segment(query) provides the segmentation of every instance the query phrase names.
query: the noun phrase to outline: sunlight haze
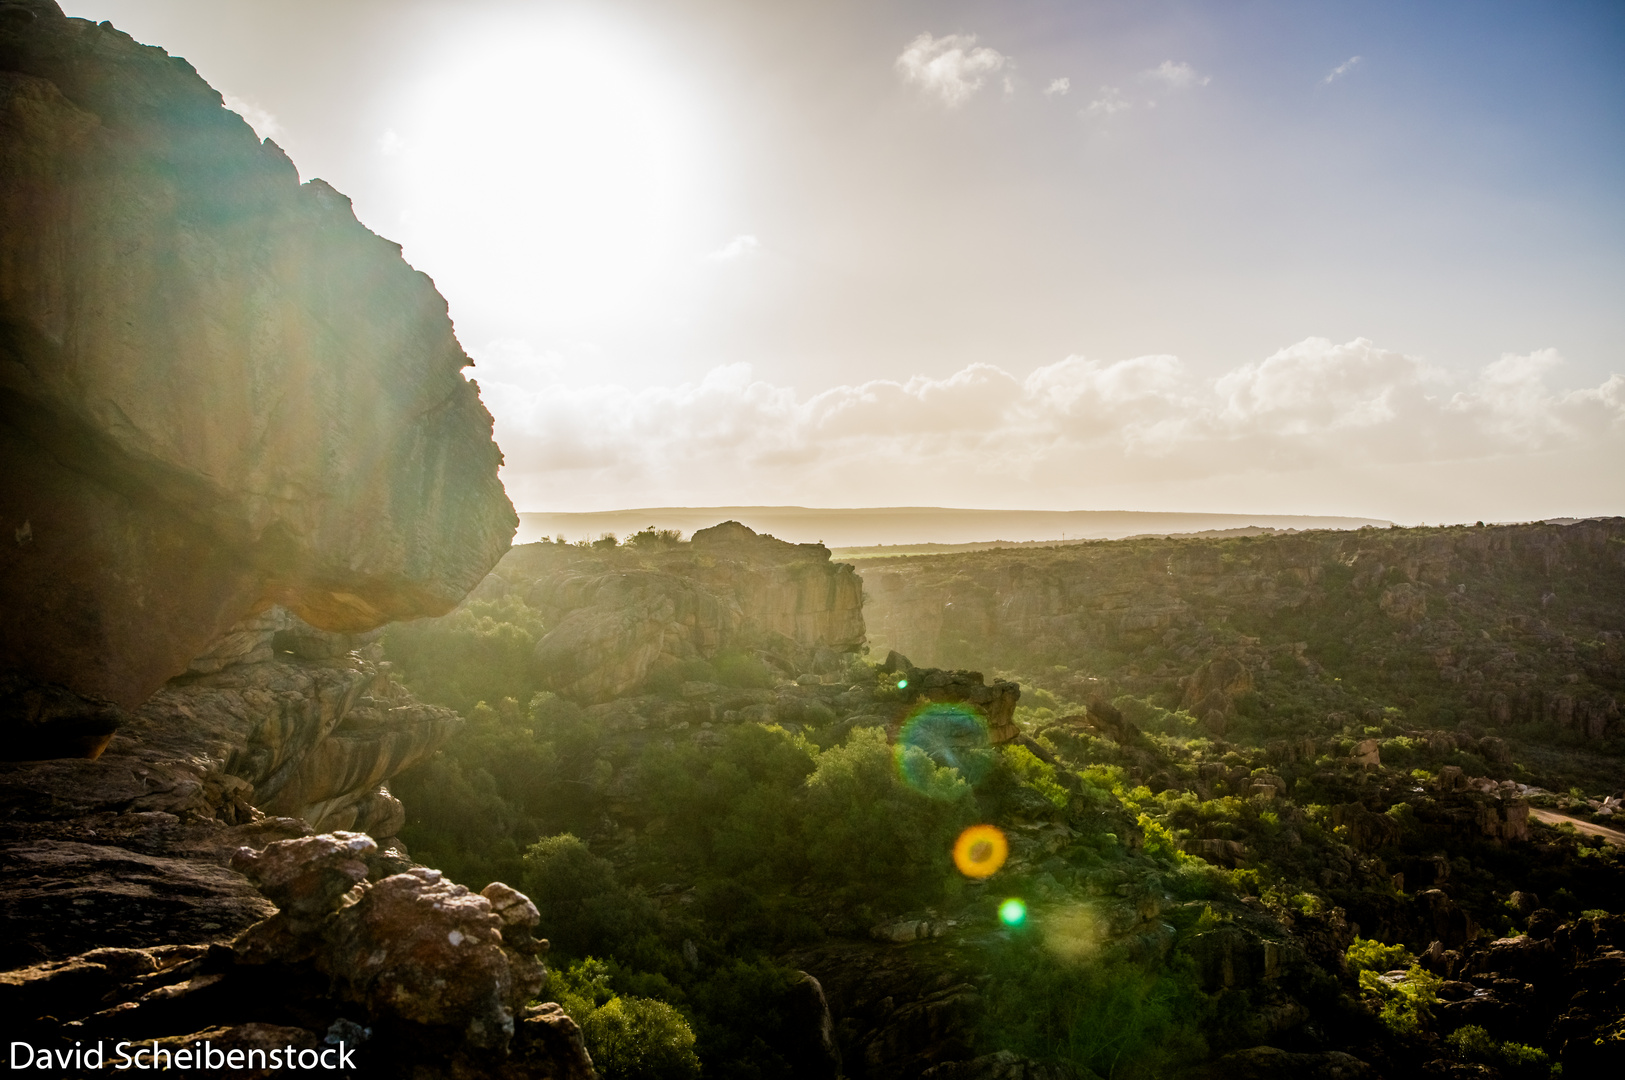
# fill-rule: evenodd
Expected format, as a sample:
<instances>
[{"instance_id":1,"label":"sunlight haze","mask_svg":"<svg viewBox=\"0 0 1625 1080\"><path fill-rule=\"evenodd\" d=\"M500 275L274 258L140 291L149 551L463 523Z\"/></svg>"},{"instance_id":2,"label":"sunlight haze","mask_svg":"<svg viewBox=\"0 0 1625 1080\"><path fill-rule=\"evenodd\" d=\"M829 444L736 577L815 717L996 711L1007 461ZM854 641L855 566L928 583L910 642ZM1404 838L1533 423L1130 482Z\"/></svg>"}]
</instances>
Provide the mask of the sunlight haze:
<instances>
[{"instance_id":1,"label":"sunlight haze","mask_svg":"<svg viewBox=\"0 0 1625 1080\"><path fill-rule=\"evenodd\" d=\"M261 133L285 148L305 179L327 179L445 295L507 460L502 479L519 511L578 512L679 505L911 506L1339 515L1433 522L1625 514L1625 10L1609 4L795 2L607 0L603 3L81 0L63 6L184 56Z\"/></svg>"}]
</instances>

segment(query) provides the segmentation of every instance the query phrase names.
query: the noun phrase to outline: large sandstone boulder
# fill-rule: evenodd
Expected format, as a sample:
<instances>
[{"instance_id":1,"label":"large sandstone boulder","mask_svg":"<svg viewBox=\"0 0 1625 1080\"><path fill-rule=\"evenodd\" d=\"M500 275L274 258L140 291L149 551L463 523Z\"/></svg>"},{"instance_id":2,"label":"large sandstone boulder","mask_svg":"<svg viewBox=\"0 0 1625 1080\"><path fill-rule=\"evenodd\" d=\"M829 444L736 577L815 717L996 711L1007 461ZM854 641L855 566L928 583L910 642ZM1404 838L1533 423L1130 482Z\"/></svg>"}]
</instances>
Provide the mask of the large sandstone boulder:
<instances>
[{"instance_id":1,"label":"large sandstone boulder","mask_svg":"<svg viewBox=\"0 0 1625 1080\"><path fill-rule=\"evenodd\" d=\"M68 18L49 0L8 0L0 6L0 576L0 720L7 757L97 752L122 711L135 708L243 618L279 603L317 629L347 634L452 608L506 551L517 521L495 473L501 460L475 386L459 374L469 364L433 283L355 219L348 200L319 179L304 183L276 144L259 139L186 62L103 24Z\"/></svg>"}]
</instances>

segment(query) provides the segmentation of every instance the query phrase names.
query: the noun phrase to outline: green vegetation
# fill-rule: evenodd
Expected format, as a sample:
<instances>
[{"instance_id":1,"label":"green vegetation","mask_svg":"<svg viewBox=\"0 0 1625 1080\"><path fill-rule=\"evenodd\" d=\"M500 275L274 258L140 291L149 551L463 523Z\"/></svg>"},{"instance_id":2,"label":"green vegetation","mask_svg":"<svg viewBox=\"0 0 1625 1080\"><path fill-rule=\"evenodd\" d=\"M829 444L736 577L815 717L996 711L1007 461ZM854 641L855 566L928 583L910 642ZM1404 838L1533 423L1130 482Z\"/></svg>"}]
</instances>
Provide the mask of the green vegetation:
<instances>
[{"instance_id":1,"label":"green vegetation","mask_svg":"<svg viewBox=\"0 0 1625 1080\"><path fill-rule=\"evenodd\" d=\"M606 1080L692 1080L700 1075L700 1062L694 1050L695 1037L683 1014L660 1000L617 996L610 988L611 976L607 966L591 958L571 965L567 971L551 975L549 992L578 1023L595 1067Z\"/></svg>"},{"instance_id":2,"label":"green vegetation","mask_svg":"<svg viewBox=\"0 0 1625 1080\"><path fill-rule=\"evenodd\" d=\"M1348 970L1358 973L1370 972L1379 974L1398 969L1408 968L1415 963L1415 957L1401 945L1388 945L1381 942L1357 937L1346 951L1345 962Z\"/></svg>"},{"instance_id":3,"label":"green vegetation","mask_svg":"<svg viewBox=\"0 0 1625 1080\"><path fill-rule=\"evenodd\" d=\"M638 696L588 708L546 692L523 661L545 627L513 596L473 602L451 617L390 630L387 653L419 695L460 708L469 722L450 748L392 784L411 814L402 836L415 856L475 888L494 878L516 883L536 901L558 970L551 990L579 1020L607 1076L689 1076L696 1058L708 1076L787 1076L807 1023L796 993L803 970L843 978L844 1039L859 1047L903 1045L892 1025L930 1014L965 1055L999 1052L1073 1063L1112 1078L1165 1076L1228 1051L1260 1045L1341 1048L1407 1061L1444 1054L1512 1076L1550 1076L1560 1046L1499 1041L1459 1019L1445 979L1480 978L1463 959L1492 938L1537 931L1535 913L1612 925L1625 881L1620 850L1571 830L1534 826L1527 842L1498 835L1519 789L1501 781L1545 786L1535 803L1584 814L1619 778L1619 724L1593 738L1535 723L1531 694L1504 725L1487 724L1488 691L1463 690L1512 671L1566 688L1615 677L1620 636L1600 623L1560 632L1506 616L1496 595L1538 609L1549 590L1583 597L1607 591L1587 570L1554 562L1536 589L1525 566L1430 594L1434 622L1400 623L1382 607L1383 590L1409 582L1402 564L1371 568L1355 558L1302 574L1302 598L1272 606L1225 594L1222 605L1193 593L1183 613L1154 628L1113 629L1105 618L1020 639L999 619L944 619L938 658L1022 682L1018 744L964 748L946 734L890 746L885 726L900 698L895 679L860 661L845 666L840 686L815 678L793 683L767 654L743 649L664 668ZM1140 541L1023 554L1028 576L1081 565L1122 582L1267 572L1287 540L1243 538L1218 542ZM960 611L1019 577L991 552L932 560ZM984 884L967 880L949 862L954 837L970 823L994 823L1009 837L1009 862ZM1188 691L1193 674L1215 657L1245 668L1212 716ZM679 542L640 534L617 548L599 541L582 555L601 560ZM997 913L1011 898L1023 901L1027 917L1007 927Z\"/></svg>"},{"instance_id":4,"label":"green vegetation","mask_svg":"<svg viewBox=\"0 0 1625 1080\"><path fill-rule=\"evenodd\" d=\"M1493 1066L1502 1069L1509 1077L1543 1078L1560 1072L1562 1068L1553 1069L1546 1054L1540 1049L1516 1042L1495 1040L1482 1026L1467 1025L1450 1034L1446 1040L1457 1058L1464 1062Z\"/></svg>"}]
</instances>

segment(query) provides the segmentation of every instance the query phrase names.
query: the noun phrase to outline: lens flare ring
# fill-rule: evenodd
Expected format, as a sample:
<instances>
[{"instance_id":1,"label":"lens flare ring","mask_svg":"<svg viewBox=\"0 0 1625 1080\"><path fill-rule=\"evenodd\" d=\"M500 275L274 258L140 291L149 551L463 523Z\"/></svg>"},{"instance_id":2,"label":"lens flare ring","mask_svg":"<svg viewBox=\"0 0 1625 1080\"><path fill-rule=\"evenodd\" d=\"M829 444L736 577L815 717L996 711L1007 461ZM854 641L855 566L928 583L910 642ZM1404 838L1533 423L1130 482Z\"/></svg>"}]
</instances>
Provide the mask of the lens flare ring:
<instances>
[{"instance_id":1,"label":"lens flare ring","mask_svg":"<svg viewBox=\"0 0 1625 1080\"><path fill-rule=\"evenodd\" d=\"M991 743L986 721L975 707L957 703L926 703L913 711L900 727L895 750L900 777L911 787L934 798L957 798L963 793L957 784L947 783L939 770L952 769L964 783L975 785L984 779L992 767Z\"/></svg>"},{"instance_id":2,"label":"lens flare ring","mask_svg":"<svg viewBox=\"0 0 1625 1080\"><path fill-rule=\"evenodd\" d=\"M969 827L961 833L953 848L953 861L962 874L974 879L988 878L1003 865L1008 856L1008 842L1002 831L991 825L982 824Z\"/></svg>"}]
</instances>

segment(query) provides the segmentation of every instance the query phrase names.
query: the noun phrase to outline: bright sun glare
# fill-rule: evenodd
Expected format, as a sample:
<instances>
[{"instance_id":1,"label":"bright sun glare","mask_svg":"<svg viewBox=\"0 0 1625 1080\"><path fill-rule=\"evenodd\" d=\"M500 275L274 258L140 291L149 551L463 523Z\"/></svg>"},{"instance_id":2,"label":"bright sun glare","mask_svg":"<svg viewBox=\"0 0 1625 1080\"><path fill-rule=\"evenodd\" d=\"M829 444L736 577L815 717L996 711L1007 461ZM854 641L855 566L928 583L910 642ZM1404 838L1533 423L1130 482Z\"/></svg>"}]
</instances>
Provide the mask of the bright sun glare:
<instances>
[{"instance_id":1,"label":"bright sun glare","mask_svg":"<svg viewBox=\"0 0 1625 1080\"><path fill-rule=\"evenodd\" d=\"M403 114L417 120L384 136L383 151L398 158L405 205L402 224L409 255L432 270L455 308L464 297L523 311L561 327L628 305L652 284L651 278L682 256L684 223L694 219L699 184L696 124L672 73L663 69L635 37L610 24L577 17L491 27L446 49L453 59L421 80Z\"/></svg>"}]
</instances>

